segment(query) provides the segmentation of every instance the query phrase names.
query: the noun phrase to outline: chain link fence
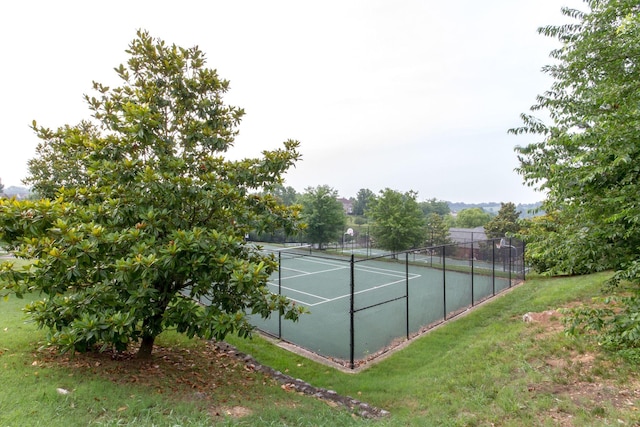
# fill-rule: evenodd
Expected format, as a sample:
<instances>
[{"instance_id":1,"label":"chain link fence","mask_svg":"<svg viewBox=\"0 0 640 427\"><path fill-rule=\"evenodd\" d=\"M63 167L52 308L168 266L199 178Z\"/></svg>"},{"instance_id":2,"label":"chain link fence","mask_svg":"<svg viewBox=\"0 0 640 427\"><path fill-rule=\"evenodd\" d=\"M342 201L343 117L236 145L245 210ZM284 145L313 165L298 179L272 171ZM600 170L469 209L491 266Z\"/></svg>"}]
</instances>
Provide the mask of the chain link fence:
<instances>
[{"instance_id":1,"label":"chain link fence","mask_svg":"<svg viewBox=\"0 0 640 427\"><path fill-rule=\"evenodd\" d=\"M345 255L344 248L334 251L317 251L308 247L278 252L279 270L271 279L272 292L284 295L309 309L310 314L302 316L298 322L283 321L277 315L267 319L256 318L252 320L258 329L352 369L361 366L387 352L394 347L466 311L476 305L499 294L525 279L524 243L515 239L492 239L439 246L375 256L353 252Z\"/></svg>"}]
</instances>

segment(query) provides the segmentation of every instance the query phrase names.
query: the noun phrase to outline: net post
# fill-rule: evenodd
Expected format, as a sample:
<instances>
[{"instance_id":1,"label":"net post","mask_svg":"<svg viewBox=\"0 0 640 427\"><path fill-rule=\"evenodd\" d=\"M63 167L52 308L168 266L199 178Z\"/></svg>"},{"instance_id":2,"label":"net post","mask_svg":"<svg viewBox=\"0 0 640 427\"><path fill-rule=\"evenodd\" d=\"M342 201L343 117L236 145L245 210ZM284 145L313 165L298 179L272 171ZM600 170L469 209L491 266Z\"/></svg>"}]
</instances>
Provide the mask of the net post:
<instances>
[{"instance_id":1,"label":"net post","mask_svg":"<svg viewBox=\"0 0 640 427\"><path fill-rule=\"evenodd\" d=\"M354 317L355 313L354 311L355 279L354 272L355 268L354 263L354 254L351 254L350 265L350 369L354 370L355 364L354 365L355 351L355 336Z\"/></svg>"}]
</instances>

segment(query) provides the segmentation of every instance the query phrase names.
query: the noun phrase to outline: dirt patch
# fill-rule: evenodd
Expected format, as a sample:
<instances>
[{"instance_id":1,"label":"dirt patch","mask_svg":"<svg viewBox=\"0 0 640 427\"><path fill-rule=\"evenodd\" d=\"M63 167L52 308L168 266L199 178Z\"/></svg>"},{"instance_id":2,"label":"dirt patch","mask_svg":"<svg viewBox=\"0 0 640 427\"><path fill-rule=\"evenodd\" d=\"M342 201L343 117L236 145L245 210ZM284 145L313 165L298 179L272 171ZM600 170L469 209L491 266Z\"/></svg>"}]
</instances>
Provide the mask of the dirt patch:
<instances>
[{"instance_id":1,"label":"dirt patch","mask_svg":"<svg viewBox=\"0 0 640 427\"><path fill-rule=\"evenodd\" d=\"M248 416L254 412L251 409L240 406L235 406L231 407L211 408L210 411L210 415L217 417L224 416L234 418L240 418Z\"/></svg>"},{"instance_id":2,"label":"dirt patch","mask_svg":"<svg viewBox=\"0 0 640 427\"><path fill-rule=\"evenodd\" d=\"M609 406L624 411L640 411L640 380L636 378L629 378L623 385L611 379L603 377L602 373L614 370L616 366L606 366L607 362L600 360L597 353L570 351L566 355L546 357L539 368L547 370L554 380L528 386L532 396L539 393L550 394L557 396L558 402L569 401L596 417L605 415ZM531 312L524 314L521 320L531 324L532 330L536 340L544 339L563 332L562 314L557 309L543 312ZM553 420L554 424L560 426L574 426L574 416L560 404L539 416L540 421Z\"/></svg>"}]
</instances>

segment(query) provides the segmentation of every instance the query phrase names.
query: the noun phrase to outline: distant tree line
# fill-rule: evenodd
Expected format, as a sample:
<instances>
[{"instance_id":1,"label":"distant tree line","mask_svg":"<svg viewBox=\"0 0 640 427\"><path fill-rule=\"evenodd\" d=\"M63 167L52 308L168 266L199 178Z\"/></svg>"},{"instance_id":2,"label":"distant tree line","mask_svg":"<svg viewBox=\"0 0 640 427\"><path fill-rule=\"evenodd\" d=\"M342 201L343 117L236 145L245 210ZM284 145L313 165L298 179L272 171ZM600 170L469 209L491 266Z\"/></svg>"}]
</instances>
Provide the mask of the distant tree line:
<instances>
[{"instance_id":1,"label":"distant tree line","mask_svg":"<svg viewBox=\"0 0 640 427\"><path fill-rule=\"evenodd\" d=\"M448 202L433 198L418 202L418 193L411 191L402 193L388 188L376 193L366 188L360 189L354 197L348 199L349 207L343 205L336 190L326 185L306 188L301 195L293 187L281 185L274 188L270 193L286 206L298 205L305 228L295 235L286 235L280 231L266 235L250 234L252 239L260 241L291 242L308 242L321 249L330 244L342 244L356 241L364 235L377 247L394 252L415 248L450 244L449 228L468 228L485 227L488 237L502 237L508 234L512 235L518 231L520 222L520 213L514 203L502 203L498 215L486 211L479 207L468 207L453 213Z\"/></svg>"}]
</instances>

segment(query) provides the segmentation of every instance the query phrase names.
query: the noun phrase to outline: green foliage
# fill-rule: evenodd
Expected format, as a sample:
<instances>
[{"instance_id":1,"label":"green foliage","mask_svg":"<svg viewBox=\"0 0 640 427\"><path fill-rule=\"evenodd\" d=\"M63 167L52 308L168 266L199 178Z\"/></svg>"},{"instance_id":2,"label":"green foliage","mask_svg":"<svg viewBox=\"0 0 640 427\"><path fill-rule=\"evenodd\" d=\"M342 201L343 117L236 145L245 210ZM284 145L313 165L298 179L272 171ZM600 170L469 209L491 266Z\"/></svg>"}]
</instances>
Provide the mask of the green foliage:
<instances>
[{"instance_id":1,"label":"green foliage","mask_svg":"<svg viewBox=\"0 0 640 427\"><path fill-rule=\"evenodd\" d=\"M280 184L281 185L275 185L273 189L271 190L271 194L282 204L286 206L291 206L298 203L299 195L293 187L289 186L285 186Z\"/></svg>"},{"instance_id":2,"label":"green foliage","mask_svg":"<svg viewBox=\"0 0 640 427\"><path fill-rule=\"evenodd\" d=\"M469 208L461 210L457 215L455 221L456 223L456 227L463 228L474 228L487 225L486 224L491 220L491 216L492 215L480 208Z\"/></svg>"},{"instance_id":3,"label":"green foliage","mask_svg":"<svg viewBox=\"0 0 640 427\"><path fill-rule=\"evenodd\" d=\"M413 191L402 193L389 189L381 190L379 196L370 201L370 208L367 215L373 222L371 233L377 247L396 252L423 245L426 239L425 218L416 200L417 194Z\"/></svg>"},{"instance_id":4,"label":"green foliage","mask_svg":"<svg viewBox=\"0 0 640 427\"><path fill-rule=\"evenodd\" d=\"M450 208L448 202L444 201L439 201L433 198L419 203L419 204L425 216L428 217L433 213L443 216L450 214Z\"/></svg>"},{"instance_id":5,"label":"green foliage","mask_svg":"<svg viewBox=\"0 0 640 427\"><path fill-rule=\"evenodd\" d=\"M43 200L19 202L12 200L0 200L0 240L14 250L16 256L34 261L22 270L2 269L2 294L38 291L45 297L26 307L39 326L49 329L48 343L64 350L89 350L98 345L122 350L133 342L141 341L140 356L150 355L155 337L166 328L175 328L186 335L220 339L229 333L249 334L252 329L245 315L254 312L266 317L276 310L295 320L300 311L283 299L269 293L265 282L277 266L273 258L265 257L243 240L250 230L296 229L297 210L282 206L274 196L257 194L281 183L281 176L299 158L297 141L286 141L282 149L263 152L263 158L226 161L222 155L233 143L243 111L221 101L230 83L220 79L214 70L205 68L204 54L197 48L170 46L140 30L128 49L129 61L115 69L123 85L112 89L95 82L96 96L85 96L94 120L53 130L32 125L41 141L37 148L37 157L29 162L30 182ZM211 302L201 307L195 300Z\"/></svg>"},{"instance_id":6,"label":"green foliage","mask_svg":"<svg viewBox=\"0 0 640 427\"><path fill-rule=\"evenodd\" d=\"M575 264L574 271L591 271L608 268L620 268L637 257L637 250L640 245L640 190L640 146L637 141L640 118L640 69L636 59L640 57L640 18L637 1L587 1L590 11L582 12L565 9L564 14L574 18L576 22L568 25L543 27L539 30L542 34L559 39L564 46L551 54L557 62L543 70L555 79L550 90L539 96L531 111L544 110L553 120L548 125L529 115L522 115L525 125L510 132L539 134L543 140L517 149L520 162L519 171L529 186L537 186L548 195L542 209L554 213L563 227L553 231L564 235L563 240L576 242L578 231L580 243L563 255L576 257L582 264ZM589 257L582 256L586 245ZM564 259L558 258L557 263L565 263Z\"/></svg>"},{"instance_id":7,"label":"green foliage","mask_svg":"<svg viewBox=\"0 0 640 427\"><path fill-rule=\"evenodd\" d=\"M554 212L532 218L521 221L521 229L516 236L526 241L526 248L525 255L527 264L536 271L549 275L575 275L606 270L606 263L601 260L602 252L597 242L584 238L586 231L580 224L570 223L558 212Z\"/></svg>"},{"instance_id":8,"label":"green foliage","mask_svg":"<svg viewBox=\"0 0 640 427\"><path fill-rule=\"evenodd\" d=\"M322 185L314 188L312 187L307 188L301 199L302 210L301 215L306 226L305 231L309 242L317 244L321 250L324 243L340 241L346 225L346 216L342 205L337 199L338 194L335 190L326 185Z\"/></svg>"},{"instance_id":9,"label":"green foliage","mask_svg":"<svg viewBox=\"0 0 640 427\"><path fill-rule=\"evenodd\" d=\"M635 287L630 294L626 296L615 295L611 296L594 298L592 304L565 310L566 317L567 331L574 336L581 334L591 336L604 348L610 351L615 352L636 365L640 360L640 301L640 291Z\"/></svg>"},{"instance_id":10,"label":"green foliage","mask_svg":"<svg viewBox=\"0 0 640 427\"><path fill-rule=\"evenodd\" d=\"M520 228L519 220L520 212L517 211L515 204L510 202L508 203L501 203L501 207L497 215L494 217L484 226L485 232L489 238L493 238L509 236L516 234Z\"/></svg>"},{"instance_id":11,"label":"green foliage","mask_svg":"<svg viewBox=\"0 0 640 427\"><path fill-rule=\"evenodd\" d=\"M355 201L353 205L353 215L357 215L360 216L365 215L369 205L369 203L374 197L375 199L375 194L371 190L362 188L358 192Z\"/></svg>"},{"instance_id":12,"label":"green foliage","mask_svg":"<svg viewBox=\"0 0 640 427\"><path fill-rule=\"evenodd\" d=\"M436 213L431 213L427 218L426 222L427 242L427 246L443 245L450 243L449 232L449 228L444 220L442 216Z\"/></svg>"},{"instance_id":13,"label":"green foliage","mask_svg":"<svg viewBox=\"0 0 640 427\"><path fill-rule=\"evenodd\" d=\"M354 223L357 225L363 225L368 223L367 218L362 216L358 216L354 218Z\"/></svg>"},{"instance_id":14,"label":"green foliage","mask_svg":"<svg viewBox=\"0 0 640 427\"><path fill-rule=\"evenodd\" d=\"M636 284L640 281L638 250L640 246L640 147L638 140L640 117L640 19L638 2L634 0L585 1L589 9L584 12L564 9L562 13L574 19L576 23L540 28L540 33L561 40L562 48L551 52L556 64L545 67L544 71L554 79L550 90L539 96L531 111L545 111L552 120L548 125L530 115L523 115L524 126L511 130L514 134L527 133L538 134L543 140L517 149L520 162L519 172L530 186L536 186L548 195L542 209L553 213L527 230L529 257L538 261L535 266L542 271L576 274L609 269L619 270L612 283L616 285L624 279ZM615 314L608 308L575 312L574 323L597 332L602 344L619 350L636 353L640 337L637 315L639 308L637 290L631 290L633 296L616 300Z\"/></svg>"}]
</instances>

